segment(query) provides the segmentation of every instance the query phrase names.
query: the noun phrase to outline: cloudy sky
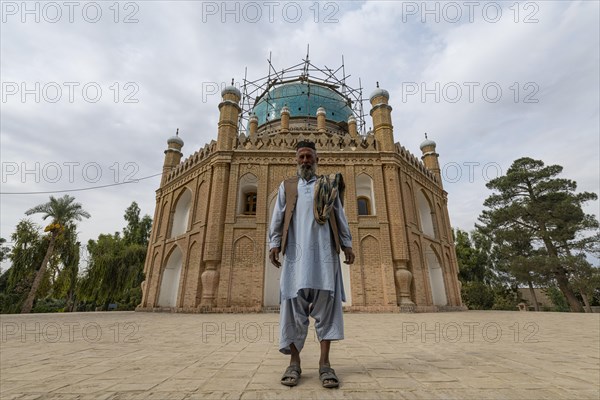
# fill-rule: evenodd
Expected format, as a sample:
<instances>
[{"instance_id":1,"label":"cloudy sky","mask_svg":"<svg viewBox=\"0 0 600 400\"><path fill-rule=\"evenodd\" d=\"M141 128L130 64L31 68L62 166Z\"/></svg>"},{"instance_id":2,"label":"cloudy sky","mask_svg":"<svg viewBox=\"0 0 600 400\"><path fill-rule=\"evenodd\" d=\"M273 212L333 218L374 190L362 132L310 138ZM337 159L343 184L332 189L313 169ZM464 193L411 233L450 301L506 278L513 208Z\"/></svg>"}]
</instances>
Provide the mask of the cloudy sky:
<instances>
[{"instance_id":1,"label":"cloudy sky","mask_svg":"<svg viewBox=\"0 0 600 400\"><path fill-rule=\"evenodd\" d=\"M185 158L216 137L220 96L215 88L242 81L246 66L250 80L266 76L269 53L278 70L301 62L310 44L310 59L315 65L338 68L343 54L349 84L357 88L360 77L366 99L377 83L390 92L395 139L417 156L424 131L437 142L453 227L471 230L489 193L485 182L505 172L515 159L525 156L564 166L564 177L578 181L578 189L599 193L600 148L599 129L599 5L598 1L461 2L226 2L173 1L91 2L2 2L1 32L1 148L2 180L0 236L8 239L25 210L69 190L93 217L79 224L82 243L101 234L122 230L124 209L135 200L145 214L153 215L166 141L179 127ZM598 201L586 206L586 211L598 215ZM114 184L154 176L136 183ZM31 218L41 224L41 216Z\"/></svg>"}]
</instances>

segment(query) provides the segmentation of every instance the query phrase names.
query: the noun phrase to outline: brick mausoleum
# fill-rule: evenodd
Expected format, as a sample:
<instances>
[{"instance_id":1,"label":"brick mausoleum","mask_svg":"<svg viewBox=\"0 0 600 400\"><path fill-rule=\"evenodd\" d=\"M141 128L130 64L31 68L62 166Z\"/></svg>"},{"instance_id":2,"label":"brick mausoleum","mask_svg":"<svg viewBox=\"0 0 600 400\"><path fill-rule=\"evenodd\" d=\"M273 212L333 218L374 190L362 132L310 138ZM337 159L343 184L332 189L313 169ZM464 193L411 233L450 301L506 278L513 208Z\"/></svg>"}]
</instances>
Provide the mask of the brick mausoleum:
<instances>
[{"instance_id":1,"label":"brick mausoleum","mask_svg":"<svg viewBox=\"0 0 600 400\"><path fill-rule=\"evenodd\" d=\"M365 117L362 108L362 93L358 101L352 98L344 80L319 79L311 77L305 60L303 73L274 74L261 86L256 86L254 98L232 85L222 89L222 101L218 106L220 114L216 139L182 160L183 141L178 135L168 138L161 183L156 193L156 207L145 267L146 280L142 283L143 297L137 311L212 312L257 312L273 310L278 307L280 270L269 263L268 256L268 228L280 181L296 173L295 146L298 141L308 138L316 143L319 159L318 174L342 172L346 186L344 207L352 233L356 262L351 266L341 263L347 300L344 310L375 312L427 312L462 308L457 262L447 208L447 194L443 189L435 142L426 139L420 146L422 153L420 160L394 139L388 91L378 88L369 97L373 130L365 131Z\"/></svg>"}]
</instances>

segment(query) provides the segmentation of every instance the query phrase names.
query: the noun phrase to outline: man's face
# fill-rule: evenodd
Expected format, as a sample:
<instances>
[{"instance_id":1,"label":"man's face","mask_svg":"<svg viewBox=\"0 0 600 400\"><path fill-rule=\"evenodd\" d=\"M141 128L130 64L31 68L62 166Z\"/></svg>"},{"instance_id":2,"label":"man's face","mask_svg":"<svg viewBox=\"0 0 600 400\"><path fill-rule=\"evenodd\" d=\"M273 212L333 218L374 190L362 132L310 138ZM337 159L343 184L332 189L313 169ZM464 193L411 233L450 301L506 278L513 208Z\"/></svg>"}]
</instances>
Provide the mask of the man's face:
<instances>
[{"instance_id":1,"label":"man's face","mask_svg":"<svg viewBox=\"0 0 600 400\"><path fill-rule=\"evenodd\" d=\"M308 180L315 175L316 171L316 167L318 160L316 153L313 149L304 147L297 150L296 156L298 173L303 179Z\"/></svg>"}]
</instances>

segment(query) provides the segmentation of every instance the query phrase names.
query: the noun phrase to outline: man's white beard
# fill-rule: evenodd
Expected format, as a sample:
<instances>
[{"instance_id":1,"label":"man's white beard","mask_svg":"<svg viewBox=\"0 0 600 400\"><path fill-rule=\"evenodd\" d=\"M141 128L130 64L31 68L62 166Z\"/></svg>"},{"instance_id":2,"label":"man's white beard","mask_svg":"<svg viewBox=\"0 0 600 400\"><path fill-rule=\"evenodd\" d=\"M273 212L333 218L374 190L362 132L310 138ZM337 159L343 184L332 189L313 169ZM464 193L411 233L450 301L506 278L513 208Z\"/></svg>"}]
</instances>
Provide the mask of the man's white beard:
<instances>
[{"instance_id":1,"label":"man's white beard","mask_svg":"<svg viewBox=\"0 0 600 400\"><path fill-rule=\"evenodd\" d=\"M316 164L308 165L306 166L301 164L297 166L297 171L299 176L303 179L307 181L309 181L312 177L316 175Z\"/></svg>"}]
</instances>

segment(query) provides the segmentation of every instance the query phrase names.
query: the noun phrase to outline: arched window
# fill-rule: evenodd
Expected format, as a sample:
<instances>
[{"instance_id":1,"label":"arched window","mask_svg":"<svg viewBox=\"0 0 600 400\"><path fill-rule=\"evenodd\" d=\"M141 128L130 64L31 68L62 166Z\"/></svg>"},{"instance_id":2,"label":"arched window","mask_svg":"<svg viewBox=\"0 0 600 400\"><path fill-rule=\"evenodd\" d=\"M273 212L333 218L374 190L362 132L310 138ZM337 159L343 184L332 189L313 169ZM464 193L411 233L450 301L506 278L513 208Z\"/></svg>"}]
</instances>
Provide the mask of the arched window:
<instances>
[{"instance_id":1,"label":"arched window","mask_svg":"<svg viewBox=\"0 0 600 400\"><path fill-rule=\"evenodd\" d=\"M356 177L356 191L357 197L358 215L376 215L376 209L374 199L373 182L370 176L366 174L362 173Z\"/></svg>"},{"instance_id":2,"label":"arched window","mask_svg":"<svg viewBox=\"0 0 600 400\"><path fill-rule=\"evenodd\" d=\"M247 173L240 178L238 192L237 213L245 215L256 215L257 207L257 187L258 179L253 173Z\"/></svg>"},{"instance_id":3,"label":"arched window","mask_svg":"<svg viewBox=\"0 0 600 400\"><path fill-rule=\"evenodd\" d=\"M256 192L248 192L244 194L245 203L244 206L244 214L249 215L255 215L256 213L256 206L257 196Z\"/></svg>"},{"instance_id":4,"label":"arched window","mask_svg":"<svg viewBox=\"0 0 600 400\"><path fill-rule=\"evenodd\" d=\"M192 195L190 190L184 188L184 190L177 201L173 214L172 221L171 234L167 236L170 238L176 237L184 233L188 230L188 222L190 213L191 205L191 201Z\"/></svg>"},{"instance_id":5,"label":"arched window","mask_svg":"<svg viewBox=\"0 0 600 400\"><path fill-rule=\"evenodd\" d=\"M358 215L371 215L371 210L370 201L368 197L363 196L359 196L357 200L358 204Z\"/></svg>"},{"instance_id":6,"label":"arched window","mask_svg":"<svg viewBox=\"0 0 600 400\"><path fill-rule=\"evenodd\" d=\"M434 224L433 212L429 201L425 195L422 190L417 190L417 199L418 211L421 225L421 229L424 234L432 237L436 237L435 229Z\"/></svg>"}]
</instances>

